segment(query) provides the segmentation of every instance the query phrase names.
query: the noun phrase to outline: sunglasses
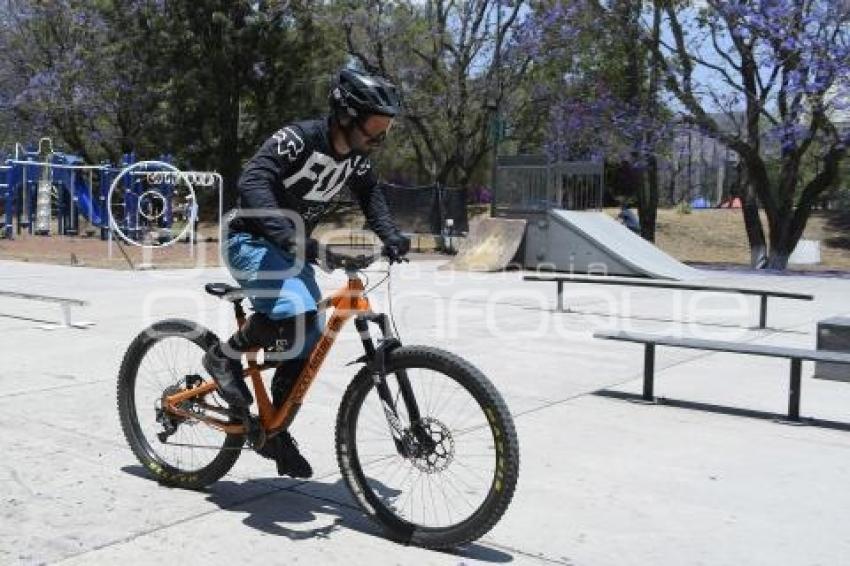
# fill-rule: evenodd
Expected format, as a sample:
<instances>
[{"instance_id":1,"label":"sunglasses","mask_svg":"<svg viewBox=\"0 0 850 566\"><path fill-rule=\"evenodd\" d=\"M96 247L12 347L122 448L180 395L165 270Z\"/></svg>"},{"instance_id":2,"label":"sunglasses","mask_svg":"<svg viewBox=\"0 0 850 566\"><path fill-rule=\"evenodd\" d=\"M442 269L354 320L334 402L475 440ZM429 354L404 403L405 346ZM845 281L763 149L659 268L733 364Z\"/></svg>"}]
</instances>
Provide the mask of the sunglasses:
<instances>
[{"instance_id":1,"label":"sunglasses","mask_svg":"<svg viewBox=\"0 0 850 566\"><path fill-rule=\"evenodd\" d=\"M360 120L355 122L357 128L364 137L367 143L374 145L381 145L386 141L389 131L392 127L392 123L384 130L376 134L372 134L365 129L364 125Z\"/></svg>"}]
</instances>

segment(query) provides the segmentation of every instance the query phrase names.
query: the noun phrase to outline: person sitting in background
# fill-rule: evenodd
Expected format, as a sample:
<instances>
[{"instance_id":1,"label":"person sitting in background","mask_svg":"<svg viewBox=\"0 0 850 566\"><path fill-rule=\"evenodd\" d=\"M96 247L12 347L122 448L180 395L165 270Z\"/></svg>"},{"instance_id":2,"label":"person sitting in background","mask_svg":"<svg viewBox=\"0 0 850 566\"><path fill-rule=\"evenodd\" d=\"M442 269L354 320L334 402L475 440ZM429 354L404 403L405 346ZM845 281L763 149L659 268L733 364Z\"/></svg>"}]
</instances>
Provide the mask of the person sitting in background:
<instances>
[{"instance_id":1,"label":"person sitting in background","mask_svg":"<svg viewBox=\"0 0 850 566\"><path fill-rule=\"evenodd\" d=\"M631 209L629 203L623 203L623 204L617 218L621 223L625 225L628 229L637 234L640 234L640 224L638 219L634 212Z\"/></svg>"}]
</instances>

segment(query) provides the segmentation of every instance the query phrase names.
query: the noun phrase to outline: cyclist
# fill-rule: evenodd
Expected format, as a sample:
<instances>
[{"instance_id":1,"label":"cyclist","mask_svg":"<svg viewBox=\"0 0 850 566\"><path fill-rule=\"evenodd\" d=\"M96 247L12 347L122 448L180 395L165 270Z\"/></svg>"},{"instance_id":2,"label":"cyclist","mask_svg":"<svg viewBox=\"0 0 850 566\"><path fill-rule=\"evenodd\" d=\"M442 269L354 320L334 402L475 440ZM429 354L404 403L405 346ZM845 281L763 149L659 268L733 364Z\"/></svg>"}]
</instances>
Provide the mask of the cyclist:
<instances>
[{"instance_id":1,"label":"cyclist","mask_svg":"<svg viewBox=\"0 0 850 566\"><path fill-rule=\"evenodd\" d=\"M237 208L228 215L229 234L225 252L230 272L249 294L255 314L225 343L213 347L203 356L203 366L214 379L223 398L234 407L247 409L254 401L242 375L241 353L255 347L284 349L288 358L276 371L271 386L274 407L280 407L305 364L308 356L321 334L323 322L316 309L321 297L312 266L320 255L320 244L309 236L338 193L346 186L354 195L366 217L369 227L379 236L390 261L398 260L409 251L410 241L395 224L371 166L369 154L384 143L401 106L397 88L386 79L343 68L332 83L329 95L330 113L328 117L289 124L270 137L244 167L238 182ZM282 432L267 442L260 454L277 462L278 474L309 478L313 471L288 432Z\"/></svg>"}]
</instances>

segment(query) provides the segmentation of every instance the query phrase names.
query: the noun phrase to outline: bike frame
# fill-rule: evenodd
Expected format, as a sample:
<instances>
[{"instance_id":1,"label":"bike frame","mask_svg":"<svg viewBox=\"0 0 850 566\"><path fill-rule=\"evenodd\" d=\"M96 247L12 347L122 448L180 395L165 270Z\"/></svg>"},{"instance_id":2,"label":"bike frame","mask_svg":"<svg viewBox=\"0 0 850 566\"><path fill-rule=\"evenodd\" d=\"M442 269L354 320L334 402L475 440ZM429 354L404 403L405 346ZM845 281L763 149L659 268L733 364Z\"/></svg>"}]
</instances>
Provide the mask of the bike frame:
<instances>
[{"instance_id":1,"label":"bike frame","mask_svg":"<svg viewBox=\"0 0 850 566\"><path fill-rule=\"evenodd\" d=\"M376 350L368 332L368 319L384 317L372 312L362 281L355 272L349 272L347 285L319 302L319 312L325 312L330 306L334 309L321 337L309 355L308 360L283 404L277 410L273 406L262 378L262 371L279 365L271 363L256 364L256 355L260 348L251 349L248 353L248 366L245 370L245 376L251 378L257 401L260 424L267 433L284 429L290 425L334 344L339 332L348 320L357 316L356 325L366 349L366 358L373 356ZM197 399L217 390L215 383L211 381L199 386L163 398L163 408L168 412L178 416L202 421L229 434L246 434L246 424L235 423L204 415L199 415L178 407L187 401ZM238 327L245 324L246 316L240 302L235 302L234 306ZM225 410L200 402L203 407L227 415ZM388 329L382 324L382 329L386 336ZM380 389L381 397L386 397Z\"/></svg>"}]
</instances>

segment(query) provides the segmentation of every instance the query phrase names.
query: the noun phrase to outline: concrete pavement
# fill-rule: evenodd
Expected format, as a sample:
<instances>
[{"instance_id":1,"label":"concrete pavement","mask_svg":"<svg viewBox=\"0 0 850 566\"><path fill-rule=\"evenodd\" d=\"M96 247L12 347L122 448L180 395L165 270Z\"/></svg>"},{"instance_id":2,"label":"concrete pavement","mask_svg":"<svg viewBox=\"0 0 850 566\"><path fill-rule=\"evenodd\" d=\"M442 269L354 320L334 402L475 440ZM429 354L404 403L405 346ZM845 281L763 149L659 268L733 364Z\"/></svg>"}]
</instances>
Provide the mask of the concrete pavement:
<instances>
[{"instance_id":1,"label":"concrete pavement","mask_svg":"<svg viewBox=\"0 0 850 566\"><path fill-rule=\"evenodd\" d=\"M125 444L115 409L115 379L124 350L135 335L152 321L164 317L190 317L226 336L232 328L230 307L202 293L202 282L230 279L221 269L124 272L0 261L0 289L75 297L91 301L78 317L98 323L91 329L44 332L37 321L57 319L57 306L0 298L0 564L149 564L164 557L185 564L236 562L347 564L572 564L579 565L736 564L842 564L850 553L850 539L840 526L850 505L850 385L810 379L811 365L805 364L802 413L819 421L795 428L773 422L787 404L787 365L785 361L659 348L656 394L683 402L650 407L624 400L641 389L642 347L592 339L595 329L625 329L811 347L817 319L849 313L850 280L709 273L709 283L761 286L815 294L815 302L771 301L767 330L757 331L757 299L652 290L575 287L566 298L573 313L556 313L554 284L522 283L522 272L479 274L437 271L438 262L421 261L394 269L391 304L404 342L437 345L464 356L483 370L502 392L516 419L522 459L516 497L502 521L481 541L455 555L391 544L358 510L341 481L333 452L333 423L340 398L354 371L344 364L360 355L353 328L345 330L292 429L317 472L309 483L275 477L273 464L247 452L226 478L203 493L166 489L149 480ZM322 289L335 289L343 280L338 273L320 278ZM387 310L387 286L374 291L375 306ZM369 274L375 284L383 275Z\"/></svg>"}]
</instances>

